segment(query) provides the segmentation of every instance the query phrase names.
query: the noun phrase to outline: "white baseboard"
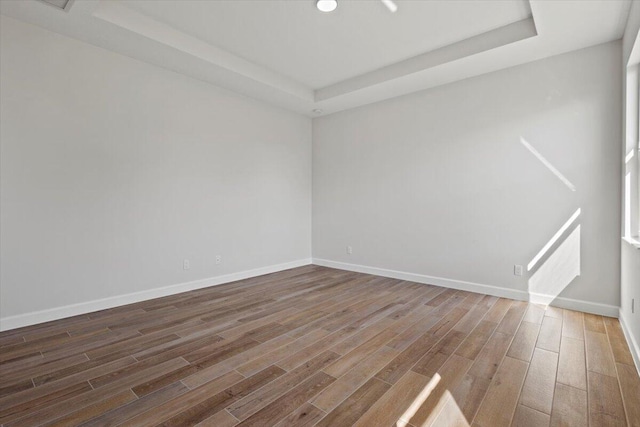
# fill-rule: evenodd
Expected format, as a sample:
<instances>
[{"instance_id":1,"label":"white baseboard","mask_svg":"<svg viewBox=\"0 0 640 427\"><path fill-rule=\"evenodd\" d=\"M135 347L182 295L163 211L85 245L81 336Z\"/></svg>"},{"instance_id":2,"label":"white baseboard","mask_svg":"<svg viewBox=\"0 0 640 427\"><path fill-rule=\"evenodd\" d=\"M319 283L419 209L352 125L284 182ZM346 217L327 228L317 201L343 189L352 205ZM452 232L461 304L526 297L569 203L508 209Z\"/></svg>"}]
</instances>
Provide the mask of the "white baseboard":
<instances>
[{"instance_id":1,"label":"white baseboard","mask_svg":"<svg viewBox=\"0 0 640 427\"><path fill-rule=\"evenodd\" d=\"M618 317L619 308L615 306L561 297L556 297L549 295L535 294L525 291L471 282L450 279L400 271L334 261L325 259L313 258L313 264L333 268L375 275L444 287L523 301L530 301L537 304L544 304L611 317Z\"/></svg>"},{"instance_id":2,"label":"white baseboard","mask_svg":"<svg viewBox=\"0 0 640 427\"><path fill-rule=\"evenodd\" d=\"M551 306L567 309L589 313L610 317L617 318L619 314L619 307L611 305L604 304L581 300L579 300L563 297L555 297L551 295L540 294L529 292L529 301L536 304L553 305Z\"/></svg>"},{"instance_id":3,"label":"white baseboard","mask_svg":"<svg viewBox=\"0 0 640 427\"><path fill-rule=\"evenodd\" d=\"M138 302L245 279L311 264L351 271L416 282L513 299L545 304L551 301L554 306L613 317L619 317L619 307L560 297L554 298L550 296L538 294L530 294L524 291L489 285L399 271L314 258L300 260L209 278L96 300L13 316L0 318L0 331L3 331L115 307ZM635 345L634 357L638 366L638 346L625 328L627 340Z\"/></svg>"},{"instance_id":4,"label":"white baseboard","mask_svg":"<svg viewBox=\"0 0 640 427\"><path fill-rule=\"evenodd\" d=\"M640 345L632 334L627 325L627 321L623 314L622 309L620 309L619 316L619 320L624 334L628 344L630 351L634 360L635 366L640 376Z\"/></svg>"},{"instance_id":5,"label":"white baseboard","mask_svg":"<svg viewBox=\"0 0 640 427\"><path fill-rule=\"evenodd\" d=\"M0 331L8 330L87 313L152 299L176 294L188 291L250 278L311 264L311 259L303 259L274 265L188 282L122 295L95 300L24 314L0 318Z\"/></svg>"},{"instance_id":6,"label":"white baseboard","mask_svg":"<svg viewBox=\"0 0 640 427\"><path fill-rule=\"evenodd\" d=\"M470 282L449 279L419 274L379 268L375 267L346 263L323 259L313 258L313 264L333 268L375 275L426 284L430 284L443 287L491 295L518 300L527 300L527 293L523 291Z\"/></svg>"}]
</instances>

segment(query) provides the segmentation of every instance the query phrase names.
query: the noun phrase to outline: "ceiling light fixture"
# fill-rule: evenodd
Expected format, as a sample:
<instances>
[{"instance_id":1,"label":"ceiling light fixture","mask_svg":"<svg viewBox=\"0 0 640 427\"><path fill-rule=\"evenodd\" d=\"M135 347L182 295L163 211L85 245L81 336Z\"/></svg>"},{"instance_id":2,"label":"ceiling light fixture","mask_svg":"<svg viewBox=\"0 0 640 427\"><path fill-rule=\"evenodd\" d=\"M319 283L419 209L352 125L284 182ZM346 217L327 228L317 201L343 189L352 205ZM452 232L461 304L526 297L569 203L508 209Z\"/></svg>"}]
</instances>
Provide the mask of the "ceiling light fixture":
<instances>
[{"instance_id":1,"label":"ceiling light fixture","mask_svg":"<svg viewBox=\"0 0 640 427\"><path fill-rule=\"evenodd\" d=\"M330 12L334 11L337 7L337 0L317 0L316 2L316 6L320 11L325 12Z\"/></svg>"},{"instance_id":2,"label":"ceiling light fixture","mask_svg":"<svg viewBox=\"0 0 640 427\"><path fill-rule=\"evenodd\" d=\"M397 11L398 7L396 3L392 0L381 0L382 3L388 8L390 12L394 13Z\"/></svg>"}]
</instances>

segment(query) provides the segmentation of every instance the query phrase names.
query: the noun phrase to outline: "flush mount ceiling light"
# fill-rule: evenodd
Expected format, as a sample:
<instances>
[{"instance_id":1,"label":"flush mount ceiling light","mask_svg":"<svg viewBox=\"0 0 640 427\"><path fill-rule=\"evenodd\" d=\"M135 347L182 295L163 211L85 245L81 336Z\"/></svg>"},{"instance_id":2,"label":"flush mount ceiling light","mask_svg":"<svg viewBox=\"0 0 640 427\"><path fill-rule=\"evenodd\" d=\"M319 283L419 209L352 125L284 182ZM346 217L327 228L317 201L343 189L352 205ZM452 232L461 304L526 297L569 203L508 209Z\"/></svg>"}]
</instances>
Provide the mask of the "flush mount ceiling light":
<instances>
[{"instance_id":1,"label":"flush mount ceiling light","mask_svg":"<svg viewBox=\"0 0 640 427\"><path fill-rule=\"evenodd\" d=\"M338 4L336 0L316 0L316 6L320 11L325 12L331 12L336 9ZM388 9L390 12L395 13L398 9L398 7L394 0L380 0Z\"/></svg>"},{"instance_id":2,"label":"flush mount ceiling light","mask_svg":"<svg viewBox=\"0 0 640 427\"><path fill-rule=\"evenodd\" d=\"M381 0L382 3L388 8L390 12L394 13L397 11L398 7L394 1L392 0Z\"/></svg>"},{"instance_id":3,"label":"flush mount ceiling light","mask_svg":"<svg viewBox=\"0 0 640 427\"><path fill-rule=\"evenodd\" d=\"M316 6L320 11L325 12L330 12L334 11L337 7L337 0L317 0L316 2Z\"/></svg>"}]
</instances>

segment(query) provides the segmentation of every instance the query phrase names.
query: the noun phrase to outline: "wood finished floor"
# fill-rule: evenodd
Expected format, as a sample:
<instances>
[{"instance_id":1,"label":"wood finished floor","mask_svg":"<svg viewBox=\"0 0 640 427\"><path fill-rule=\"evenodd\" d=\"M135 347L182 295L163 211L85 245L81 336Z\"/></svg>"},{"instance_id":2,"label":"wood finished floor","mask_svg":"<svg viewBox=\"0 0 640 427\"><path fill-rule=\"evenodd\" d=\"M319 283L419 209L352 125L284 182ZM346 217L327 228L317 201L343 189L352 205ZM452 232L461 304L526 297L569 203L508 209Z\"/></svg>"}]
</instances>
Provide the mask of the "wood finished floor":
<instances>
[{"instance_id":1,"label":"wood finished floor","mask_svg":"<svg viewBox=\"0 0 640 427\"><path fill-rule=\"evenodd\" d=\"M603 317L478 294L314 266L309 266L261 277L0 333L0 424L7 426L55 425L134 426L174 425L225 426L461 426L640 426L640 381L617 319Z\"/></svg>"}]
</instances>

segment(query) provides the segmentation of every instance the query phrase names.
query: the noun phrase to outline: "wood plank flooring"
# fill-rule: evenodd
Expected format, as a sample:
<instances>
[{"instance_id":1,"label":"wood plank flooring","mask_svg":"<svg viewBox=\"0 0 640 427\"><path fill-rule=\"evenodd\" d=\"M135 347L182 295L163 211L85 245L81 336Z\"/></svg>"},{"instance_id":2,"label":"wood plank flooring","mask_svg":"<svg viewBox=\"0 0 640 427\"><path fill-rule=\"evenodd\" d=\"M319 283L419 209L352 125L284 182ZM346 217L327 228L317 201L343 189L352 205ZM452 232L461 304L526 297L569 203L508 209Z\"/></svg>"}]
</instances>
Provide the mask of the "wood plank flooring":
<instances>
[{"instance_id":1,"label":"wood plank flooring","mask_svg":"<svg viewBox=\"0 0 640 427\"><path fill-rule=\"evenodd\" d=\"M609 318L455 290L314 266L308 266L260 277L0 333L0 424L6 426L67 425L116 426L367 426L439 426L640 426L640 380L617 320Z\"/></svg>"}]
</instances>

